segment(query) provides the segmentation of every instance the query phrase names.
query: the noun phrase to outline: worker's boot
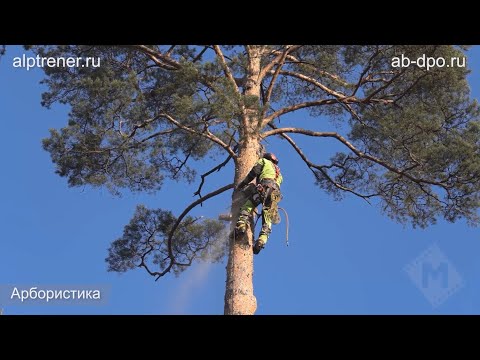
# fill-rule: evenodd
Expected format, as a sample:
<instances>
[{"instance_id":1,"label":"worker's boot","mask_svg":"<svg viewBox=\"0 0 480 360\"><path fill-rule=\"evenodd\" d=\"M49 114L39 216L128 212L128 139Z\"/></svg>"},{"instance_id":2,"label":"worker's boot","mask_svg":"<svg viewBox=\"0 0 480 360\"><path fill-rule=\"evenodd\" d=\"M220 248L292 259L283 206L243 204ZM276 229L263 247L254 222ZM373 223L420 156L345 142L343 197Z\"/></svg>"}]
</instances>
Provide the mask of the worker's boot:
<instances>
[{"instance_id":1,"label":"worker's boot","mask_svg":"<svg viewBox=\"0 0 480 360\"><path fill-rule=\"evenodd\" d=\"M259 252L265 247L265 242L261 239L259 238L255 243L253 246L253 252L255 255L260 253Z\"/></svg>"}]
</instances>

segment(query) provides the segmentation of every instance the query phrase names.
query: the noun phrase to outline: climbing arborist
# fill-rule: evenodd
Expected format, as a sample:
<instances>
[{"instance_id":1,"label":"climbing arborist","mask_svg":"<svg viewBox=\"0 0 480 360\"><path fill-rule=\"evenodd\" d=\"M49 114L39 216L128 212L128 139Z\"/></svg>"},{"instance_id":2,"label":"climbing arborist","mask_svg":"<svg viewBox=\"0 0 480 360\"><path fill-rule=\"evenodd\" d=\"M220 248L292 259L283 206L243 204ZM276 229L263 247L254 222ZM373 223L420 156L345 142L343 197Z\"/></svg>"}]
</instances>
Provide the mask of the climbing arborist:
<instances>
[{"instance_id":1,"label":"climbing arborist","mask_svg":"<svg viewBox=\"0 0 480 360\"><path fill-rule=\"evenodd\" d=\"M242 190L248 199L240 209L240 213L235 230L238 237L242 236L246 231L248 222L253 213L254 209L260 204L262 204L262 226L259 237L254 244L253 249L254 254L257 254L264 248L270 234L272 222L279 223L277 205L281 198L280 187L283 180L278 163L278 158L272 153L265 153L256 163L248 174L245 179L240 182L236 188L238 190ZM249 183L256 178L256 185Z\"/></svg>"}]
</instances>

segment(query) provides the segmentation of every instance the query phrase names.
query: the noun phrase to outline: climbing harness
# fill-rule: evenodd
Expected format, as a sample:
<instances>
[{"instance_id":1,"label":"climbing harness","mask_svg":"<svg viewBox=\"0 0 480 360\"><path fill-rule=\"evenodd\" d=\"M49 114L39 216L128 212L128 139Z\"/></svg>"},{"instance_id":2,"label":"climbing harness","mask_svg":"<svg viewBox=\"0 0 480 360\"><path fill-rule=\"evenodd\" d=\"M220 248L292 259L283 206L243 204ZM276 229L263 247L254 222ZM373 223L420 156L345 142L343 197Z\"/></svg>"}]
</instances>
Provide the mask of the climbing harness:
<instances>
[{"instance_id":1,"label":"climbing harness","mask_svg":"<svg viewBox=\"0 0 480 360\"><path fill-rule=\"evenodd\" d=\"M263 216L267 219L269 219L272 224L278 224L282 221L278 211L279 209L282 210L285 216L286 224L286 246L289 247L289 220L287 211L283 208L278 206L278 204L283 197L281 193L277 189L273 189L273 190L270 196L271 202L270 207L265 207L264 204L266 197L262 203L262 212L259 216L257 212L257 218L255 222L254 228L255 228L261 216Z\"/></svg>"}]
</instances>

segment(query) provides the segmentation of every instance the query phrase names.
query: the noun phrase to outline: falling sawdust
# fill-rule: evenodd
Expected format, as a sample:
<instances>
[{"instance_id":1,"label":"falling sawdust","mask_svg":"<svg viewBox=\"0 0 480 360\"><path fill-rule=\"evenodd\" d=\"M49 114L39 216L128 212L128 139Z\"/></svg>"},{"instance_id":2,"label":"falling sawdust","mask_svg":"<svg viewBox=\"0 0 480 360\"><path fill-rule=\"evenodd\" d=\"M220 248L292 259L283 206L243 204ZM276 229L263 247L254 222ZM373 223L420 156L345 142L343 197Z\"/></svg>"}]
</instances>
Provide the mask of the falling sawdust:
<instances>
[{"instance_id":1,"label":"falling sawdust","mask_svg":"<svg viewBox=\"0 0 480 360\"><path fill-rule=\"evenodd\" d=\"M186 314L192 299L195 291L201 288L207 281L209 272L213 265L213 263L202 261L194 266L179 286L178 290L175 295L171 300L170 313L173 314Z\"/></svg>"},{"instance_id":2,"label":"falling sawdust","mask_svg":"<svg viewBox=\"0 0 480 360\"><path fill-rule=\"evenodd\" d=\"M171 299L168 313L173 314L186 314L194 298L195 291L201 289L207 282L209 274L215 263L211 259L223 258L226 252L226 247L228 239L229 230L226 229L213 244L210 248L207 254L203 256L202 260L198 261L189 269L185 272L185 277L181 276L179 280L181 282Z\"/></svg>"}]
</instances>

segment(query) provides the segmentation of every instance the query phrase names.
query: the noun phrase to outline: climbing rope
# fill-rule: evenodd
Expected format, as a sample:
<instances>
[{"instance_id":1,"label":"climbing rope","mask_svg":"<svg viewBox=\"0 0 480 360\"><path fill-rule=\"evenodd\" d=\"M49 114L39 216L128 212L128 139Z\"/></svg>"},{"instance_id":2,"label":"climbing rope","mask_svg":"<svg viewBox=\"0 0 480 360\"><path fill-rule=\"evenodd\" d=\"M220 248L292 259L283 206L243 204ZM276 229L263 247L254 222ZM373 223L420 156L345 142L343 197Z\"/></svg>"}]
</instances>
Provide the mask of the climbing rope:
<instances>
[{"instance_id":1,"label":"climbing rope","mask_svg":"<svg viewBox=\"0 0 480 360\"><path fill-rule=\"evenodd\" d=\"M282 207L278 207L278 209L282 210L284 212L286 221L286 245L288 248L289 244L289 220L287 211L283 208Z\"/></svg>"},{"instance_id":2,"label":"climbing rope","mask_svg":"<svg viewBox=\"0 0 480 360\"><path fill-rule=\"evenodd\" d=\"M274 189L270 196L271 200L271 204L270 208L262 208L262 214L266 219L271 220L271 224L280 224L281 218L278 211L279 209L283 211L285 215L286 225L286 246L289 247L289 220L287 211L283 208L278 206L279 201L283 198L280 192ZM255 228L258 221L260 215L255 222Z\"/></svg>"},{"instance_id":3,"label":"climbing rope","mask_svg":"<svg viewBox=\"0 0 480 360\"><path fill-rule=\"evenodd\" d=\"M287 211L284 208L280 207L276 207L281 210L282 210L285 216L286 224L286 245L288 248L289 244L289 220ZM256 228L257 223L261 216L257 214L257 218L255 222L254 228ZM277 210L277 214L279 221L274 223L276 224L280 223L280 215L279 217L278 212ZM265 215L265 214L262 210L264 217Z\"/></svg>"}]
</instances>

